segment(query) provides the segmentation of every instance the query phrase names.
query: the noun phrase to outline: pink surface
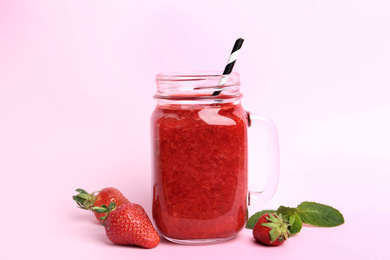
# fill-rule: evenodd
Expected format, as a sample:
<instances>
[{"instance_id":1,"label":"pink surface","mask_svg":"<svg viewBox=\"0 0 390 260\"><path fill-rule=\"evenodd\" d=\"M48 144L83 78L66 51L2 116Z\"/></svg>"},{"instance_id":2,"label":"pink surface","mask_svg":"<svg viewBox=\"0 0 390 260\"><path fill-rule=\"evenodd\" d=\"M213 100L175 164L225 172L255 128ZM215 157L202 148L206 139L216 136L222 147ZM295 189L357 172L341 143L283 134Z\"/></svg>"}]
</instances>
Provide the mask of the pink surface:
<instances>
[{"instance_id":1,"label":"pink surface","mask_svg":"<svg viewBox=\"0 0 390 260\"><path fill-rule=\"evenodd\" d=\"M386 243L388 234L390 153L390 77L390 3L381 0L339 1L281 1L277 2L233 1L143 1L20 1L0 1L0 171L2 175L1 197L3 201L1 243L2 259L146 259L154 257L161 259L238 259L280 258L303 259L390 259L390 250ZM306 199L334 206L344 214L346 223L338 228L322 228L304 227L301 233L277 248L264 247L253 242L250 230L243 230L236 239L223 244L196 247L180 246L164 241L155 249L150 250L112 245L106 238L103 228L96 223L90 213L77 209L71 197L77 187L92 191L108 186L116 186L132 201L142 204L150 215L151 208L149 118L154 106L154 74L164 71L222 70L237 36L246 39L235 68L241 75L244 108L267 114L275 121L279 131L281 158L280 185L275 197L265 205L250 207L251 214L264 208L276 208L280 205L295 206ZM263 170L261 152L250 154L250 188L260 188L262 179L253 173Z\"/></svg>"}]
</instances>

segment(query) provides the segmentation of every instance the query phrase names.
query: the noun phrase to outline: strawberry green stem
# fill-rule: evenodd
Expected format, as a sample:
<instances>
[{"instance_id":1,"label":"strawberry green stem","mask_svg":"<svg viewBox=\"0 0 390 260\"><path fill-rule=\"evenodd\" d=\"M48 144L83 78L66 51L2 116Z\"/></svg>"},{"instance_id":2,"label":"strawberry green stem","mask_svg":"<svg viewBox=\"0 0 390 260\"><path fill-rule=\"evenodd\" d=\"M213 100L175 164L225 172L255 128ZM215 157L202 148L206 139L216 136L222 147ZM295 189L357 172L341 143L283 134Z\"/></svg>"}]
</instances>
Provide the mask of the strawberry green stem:
<instances>
[{"instance_id":1,"label":"strawberry green stem","mask_svg":"<svg viewBox=\"0 0 390 260\"><path fill-rule=\"evenodd\" d=\"M99 207L92 207L92 210L98 213L106 213L105 215L99 218L99 219L104 220L107 218L108 214L114 210L115 210L116 206L116 203L112 202L108 205L110 206L104 205L104 204ZM102 224L104 225L104 221Z\"/></svg>"},{"instance_id":2,"label":"strawberry green stem","mask_svg":"<svg viewBox=\"0 0 390 260\"><path fill-rule=\"evenodd\" d=\"M92 208L96 199L96 195L94 195L100 192L98 192L88 193L88 192L82 189L77 189L76 192L80 193L74 196L73 197L73 201L74 199L79 207L79 208L87 210L92 210Z\"/></svg>"},{"instance_id":3,"label":"strawberry green stem","mask_svg":"<svg viewBox=\"0 0 390 260\"><path fill-rule=\"evenodd\" d=\"M271 228L271 229L269 233L271 239L271 243L278 239L278 240L282 241L283 240L287 240L290 234L289 233L288 226L289 226L283 218L281 213L277 215L275 214L269 214L269 217L265 218L270 222L266 223L264 223L261 225Z\"/></svg>"}]
</instances>

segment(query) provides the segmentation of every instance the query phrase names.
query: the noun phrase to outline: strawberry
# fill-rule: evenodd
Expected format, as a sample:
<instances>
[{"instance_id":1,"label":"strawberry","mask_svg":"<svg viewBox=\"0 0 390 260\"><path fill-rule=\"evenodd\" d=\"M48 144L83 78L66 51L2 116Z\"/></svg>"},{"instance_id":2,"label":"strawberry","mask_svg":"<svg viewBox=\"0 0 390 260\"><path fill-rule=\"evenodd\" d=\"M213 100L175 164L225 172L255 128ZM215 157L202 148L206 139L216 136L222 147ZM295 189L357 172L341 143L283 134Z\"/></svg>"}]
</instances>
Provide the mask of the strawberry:
<instances>
[{"instance_id":1,"label":"strawberry","mask_svg":"<svg viewBox=\"0 0 390 260\"><path fill-rule=\"evenodd\" d=\"M116 188L109 187L103 189L99 192L89 193L82 189L75 190L80 193L73 197L73 198L81 209L90 210L94 207L98 207L102 205L108 205L112 202L115 202L118 206L127 203L131 202ZM105 215L100 213L94 212L95 216L98 221L102 222L103 221L99 218Z\"/></svg>"},{"instance_id":2,"label":"strawberry","mask_svg":"<svg viewBox=\"0 0 390 260\"><path fill-rule=\"evenodd\" d=\"M111 202L109 206L103 205L100 207L94 207L93 210L99 213L107 214L102 217L104 228L105 226L106 235L113 243L123 245L136 245L145 248L152 248L158 245L160 241L159 235L153 226L149 218L142 207L138 204L130 203L123 204L117 207L115 203Z\"/></svg>"},{"instance_id":3,"label":"strawberry","mask_svg":"<svg viewBox=\"0 0 390 260\"><path fill-rule=\"evenodd\" d=\"M256 240L266 245L270 245L275 246L283 244L289 236L288 225L283 218L281 214L277 215L273 213L267 213L262 215L256 223L253 229L253 235Z\"/></svg>"}]
</instances>

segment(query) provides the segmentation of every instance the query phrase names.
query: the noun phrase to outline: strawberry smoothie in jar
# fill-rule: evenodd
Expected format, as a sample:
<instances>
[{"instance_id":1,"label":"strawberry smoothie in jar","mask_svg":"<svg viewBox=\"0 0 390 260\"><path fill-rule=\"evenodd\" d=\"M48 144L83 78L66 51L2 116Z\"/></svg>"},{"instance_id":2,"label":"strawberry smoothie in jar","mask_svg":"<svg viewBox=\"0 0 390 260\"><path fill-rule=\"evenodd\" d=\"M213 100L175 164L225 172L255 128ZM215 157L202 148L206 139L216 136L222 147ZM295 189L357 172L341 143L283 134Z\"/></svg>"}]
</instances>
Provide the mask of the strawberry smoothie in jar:
<instances>
[{"instance_id":1,"label":"strawberry smoothie in jar","mask_svg":"<svg viewBox=\"0 0 390 260\"><path fill-rule=\"evenodd\" d=\"M157 104L151 118L152 167L153 175L153 219L160 234L170 241L183 244L206 244L226 241L236 236L237 232L245 226L247 218L247 206L251 197L264 201L269 200L276 190L279 168L279 159L276 129L270 121L262 117L251 118L241 105L239 74L235 73L225 76L214 73L180 73L173 74L163 73L157 75L157 92L155 96ZM270 138L269 150L271 170L267 186L260 196L259 192L248 192L247 176L248 162L248 152L247 129L252 120L260 123L266 130ZM226 81L223 86L219 86L222 77Z\"/></svg>"}]
</instances>

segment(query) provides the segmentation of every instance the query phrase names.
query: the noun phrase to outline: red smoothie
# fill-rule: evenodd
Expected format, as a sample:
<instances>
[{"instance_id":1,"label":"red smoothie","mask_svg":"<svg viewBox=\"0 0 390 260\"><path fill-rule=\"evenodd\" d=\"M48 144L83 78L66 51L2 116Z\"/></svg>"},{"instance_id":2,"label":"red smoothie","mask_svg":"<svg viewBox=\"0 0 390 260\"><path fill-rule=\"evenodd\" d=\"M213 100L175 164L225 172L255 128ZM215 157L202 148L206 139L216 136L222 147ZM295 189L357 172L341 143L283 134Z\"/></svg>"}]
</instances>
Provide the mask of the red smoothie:
<instances>
[{"instance_id":1,"label":"red smoothie","mask_svg":"<svg viewBox=\"0 0 390 260\"><path fill-rule=\"evenodd\" d=\"M192 104L188 105L176 104L158 104L152 115L151 122L153 165L153 218L160 233L165 237L178 240L225 238L233 237L245 226L247 215L247 133L248 121L247 114L238 101L234 103Z\"/></svg>"}]
</instances>

